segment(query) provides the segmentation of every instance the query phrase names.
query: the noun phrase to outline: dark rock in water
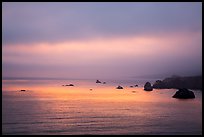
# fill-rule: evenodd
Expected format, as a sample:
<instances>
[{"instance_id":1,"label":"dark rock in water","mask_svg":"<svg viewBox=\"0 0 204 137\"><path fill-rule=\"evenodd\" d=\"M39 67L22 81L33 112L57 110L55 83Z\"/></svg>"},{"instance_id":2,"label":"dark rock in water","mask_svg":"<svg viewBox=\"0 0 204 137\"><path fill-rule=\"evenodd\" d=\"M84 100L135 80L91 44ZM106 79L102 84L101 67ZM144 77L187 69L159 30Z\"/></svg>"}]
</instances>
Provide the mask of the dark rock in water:
<instances>
[{"instance_id":1,"label":"dark rock in water","mask_svg":"<svg viewBox=\"0 0 204 137\"><path fill-rule=\"evenodd\" d=\"M25 90L19 90L22 91L27 91Z\"/></svg>"},{"instance_id":2,"label":"dark rock in water","mask_svg":"<svg viewBox=\"0 0 204 137\"><path fill-rule=\"evenodd\" d=\"M91 92L93 89L90 89Z\"/></svg>"},{"instance_id":3,"label":"dark rock in water","mask_svg":"<svg viewBox=\"0 0 204 137\"><path fill-rule=\"evenodd\" d=\"M106 84L106 82L103 82L103 84Z\"/></svg>"},{"instance_id":4,"label":"dark rock in water","mask_svg":"<svg viewBox=\"0 0 204 137\"><path fill-rule=\"evenodd\" d=\"M144 90L147 91L152 91L153 89L153 87L152 87L150 82L146 82L146 84L144 86Z\"/></svg>"},{"instance_id":5,"label":"dark rock in water","mask_svg":"<svg viewBox=\"0 0 204 137\"><path fill-rule=\"evenodd\" d=\"M138 85L135 85L135 87L138 87Z\"/></svg>"},{"instance_id":6,"label":"dark rock in water","mask_svg":"<svg viewBox=\"0 0 204 137\"><path fill-rule=\"evenodd\" d=\"M115 89L123 89L123 87L121 86L119 86Z\"/></svg>"},{"instance_id":7,"label":"dark rock in water","mask_svg":"<svg viewBox=\"0 0 204 137\"><path fill-rule=\"evenodd\" d=\"M101 83L101 81L97 80L96 83Z\"/></svg>"},{"instance_id":8,"label":"dark rock in water","mask_svg":"<svg viewBox=\"0 0 204 137\"><path fill-rule=\"evenodd\" d=\"M72 84L68 84L70 85L64 85L67 86L75 86Z\"/></svg>"},{"instance_id":9,"label":"dark rock in water","mask_svg":"<svg viewBox=\"0 0 204 137\"><path fill-rule=\"evenodd\" d=\"M134 86L129 86L132 88Z\"/></svg>"},{"instance_id":10,"label":"dark rock in water","mask_svg":"<svg viewBox=\"0 0 204 137\"><path fill-rule=\"evenodd\" d=\"M194 91L191 91L185 88L183 88L179 89L172 97L174 98L185 99L195 98L195 96L193 92Z\"/></svg>"}]
</instances>

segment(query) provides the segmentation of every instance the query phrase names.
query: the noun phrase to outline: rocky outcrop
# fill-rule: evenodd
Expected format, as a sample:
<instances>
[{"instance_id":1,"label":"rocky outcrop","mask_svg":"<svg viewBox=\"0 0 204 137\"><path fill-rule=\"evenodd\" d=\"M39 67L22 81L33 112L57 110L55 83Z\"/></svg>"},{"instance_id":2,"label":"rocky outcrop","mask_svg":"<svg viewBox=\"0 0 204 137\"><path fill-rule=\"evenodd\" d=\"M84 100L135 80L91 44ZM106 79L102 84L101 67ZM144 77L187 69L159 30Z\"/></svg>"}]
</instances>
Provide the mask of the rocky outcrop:
<instances>
[{"instance_id":1,"label":"rocky outcrop","mask_svg":"<svg viewBox=\"0 0 204 137\"><path fill-rule=\"evenodd\" d=\"M101 83L101 81L97 80L96 79L96 83Z\"/></svg>"},{"instance_id":2,"label":"rocky outcrop","mask_svg":"<svg viewBox=\"0 0 204 137\"><path fill-rule=\"evenodd\" d=\"M135 86L130 86L131 88L136 87L138 87L138 85L133 85Z\"/></svg>"},{"instance_id":3,"label":"rocky outcrop","mask_svg":"<svg viewBox=\"0 0 204 137\"><path fill-rule=\"evenodd\" d=\"M70 85L64 85L67 86L75 86L72 84L68 84Z\"/></svg>"},{"instance_id":4,"label":"rocky outcrop","mask_svg":"<svg viewBox=\"0 0 204 137\"><path fill-rule=\"evenodd\" d=\"M136 87L138 87L137 83L135 86Z\"/></svg>"},{"instance_id":5,"label":"rocky outcrop","mask_svg":"<svg viewBox=\"0 0 204 137\"><path fill-rule=\"evenodd\" d=\"M152 87L150 82L146 82L146 84L144 86L144 90L147 91L152 91L153 89L153 87Z\"/></svg>"},{"instance_id":6,"label":"rocky outcrop","mask_svg":"<svg viewBox=\"0 0 204 137\"><path fill-rule=\"evenodd\" d=\"M162 80L158 80L153 84L153 88L161 89L170 88L175 88L179 89L180 88L195 89L202 89L202 76L186 77L182 77L176 76L178 77L173 76L175 77L165 78L165 79L161 81Z\"/></svg>"},{"instance_id":7,"label":"rocky outcrop","mask_svg":"<svg viewBox=\"0 0 204 137\"><path fill-rule=\"evenodd\" d=\"M160 80L158 80L153 84L153 88L159 89L162 88L160 89L164 88L167 88L166 84L164 84L166 83Z\"/></svg>"},{"instance_id":8,"label":"rocky outcrop","mask_svg":"<svg viewBox=\"0 0 204 137\"><path fill-rule=\"evenodd\" d=\"M117 89L123 89L123 87L119 85L119 86L115 88Z\"/></svg>"},{"instance_id":9,"label":"rocky outcrop","mask_svg":"<svg viewBox=\"0 0 204 137\"><path fill-rule=\"evenodd\" d=\"M181 88L183 89L179 89L172 97L174 98L185 99L195 98L195 96L193 92L194 91L191 91L185 88Z\"/></svg>"}]
</instances>

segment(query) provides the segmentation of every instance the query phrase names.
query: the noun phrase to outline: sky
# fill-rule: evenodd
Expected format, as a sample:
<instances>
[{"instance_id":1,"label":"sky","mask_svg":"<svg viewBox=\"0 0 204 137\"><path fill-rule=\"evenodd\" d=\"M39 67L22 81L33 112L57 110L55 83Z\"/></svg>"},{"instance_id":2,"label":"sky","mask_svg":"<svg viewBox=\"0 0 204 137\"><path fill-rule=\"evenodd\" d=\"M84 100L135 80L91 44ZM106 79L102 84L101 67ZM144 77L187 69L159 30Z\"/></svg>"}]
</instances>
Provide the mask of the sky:
<instances>
[{"instance_id":1,"label":"sky","mask_svg":"<svg viewBox=\"0 0 204 137\"><path fill-rule=\"evenodd\" d=\"M160 75L170 76L175 74L183 76L202 75L202 2L141 2L117 2L84 2L86 3L78 2L77 3L71 2L61 3L53 2L29 2L25 3L21 2L17 3L13 2L2 2L2 71L3 77L47 77L70 78L124 78L141 76Z\"/></svg>"}]
</instances>

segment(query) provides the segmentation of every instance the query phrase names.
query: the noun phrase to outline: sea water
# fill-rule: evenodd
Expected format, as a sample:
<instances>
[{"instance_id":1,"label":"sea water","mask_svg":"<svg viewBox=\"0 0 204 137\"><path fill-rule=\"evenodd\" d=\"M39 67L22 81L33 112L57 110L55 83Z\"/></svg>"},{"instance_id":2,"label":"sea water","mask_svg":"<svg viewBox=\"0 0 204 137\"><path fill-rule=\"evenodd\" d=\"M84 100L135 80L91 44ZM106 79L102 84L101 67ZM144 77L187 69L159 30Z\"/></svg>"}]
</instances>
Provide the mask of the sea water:
<instances>
[{"instance_id":1,"label":"sea water","mask_svg":"<svg viewBox=\"0 0 204 137\"><path fill-rule=\"evenodd\" d=\"M2 130L3 134L20 135L25 135L30 134L39 135L43 134L48 135L53 135L57 134L66 135L127 135L181 135L190 135L194 134L198 135L202 135L202 90L191 90L195 93L196 99L177 99L172 97L177 90L175 89L155 89L152 91L144 91L143 88L146 80L104 80L106 84L100 83L96 84L96 80L2 80ZM119 84L124 89L115 89ZM61 86L68 84L74 84L74 86ZM138 87L134 87L137 83Z\"/></svg>"}]
</instances>

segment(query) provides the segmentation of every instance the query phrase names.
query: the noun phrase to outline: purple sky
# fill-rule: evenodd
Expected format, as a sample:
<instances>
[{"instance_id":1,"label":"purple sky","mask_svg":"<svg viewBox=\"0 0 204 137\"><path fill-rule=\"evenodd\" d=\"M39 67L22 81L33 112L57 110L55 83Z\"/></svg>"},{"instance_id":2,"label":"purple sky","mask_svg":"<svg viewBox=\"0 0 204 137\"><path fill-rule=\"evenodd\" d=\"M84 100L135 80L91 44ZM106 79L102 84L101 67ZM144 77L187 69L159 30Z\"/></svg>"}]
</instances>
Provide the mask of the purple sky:
<instances>
[{"instance_id":1,"label":"purple sky","mask_svg":"<svg viewBox=\"0 0 204 137\"><path fill-rule=\"evenodd\" d=\"M8 3L4 2L2 7L2 27L3 29L2 34L3 42L2 46L3 52L3 77L55 77L88 78L107 78L128 77L145 75L164 74L168 76L173 74L182 75L197 75L202 74L202 3L183 2L169 3L170 2L160 3L156 2L152 3L143 2L125 3L57 3L34 3L30 2L26 3Z\"/></svg>"}]
</instances>

